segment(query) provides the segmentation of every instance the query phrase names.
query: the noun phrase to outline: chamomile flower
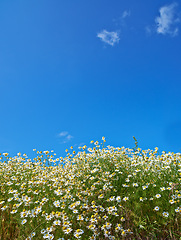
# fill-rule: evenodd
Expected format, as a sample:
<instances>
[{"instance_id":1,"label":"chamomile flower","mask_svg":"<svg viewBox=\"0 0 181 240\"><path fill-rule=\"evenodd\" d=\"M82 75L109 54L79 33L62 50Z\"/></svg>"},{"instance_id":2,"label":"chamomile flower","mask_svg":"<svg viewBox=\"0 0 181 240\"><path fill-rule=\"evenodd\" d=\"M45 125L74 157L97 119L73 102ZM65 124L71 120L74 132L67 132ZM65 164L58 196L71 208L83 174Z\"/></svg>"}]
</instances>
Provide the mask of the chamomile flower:
<instances>
[{"instance_id":1,"label":"chamomile flower","mask_svg":"<svg viewBox=\"0 0 181 240\"><path fill-rule=\"evenodd\" d=\"M169 213L167 212L163 212L163 216L166 217L170 216L169 215Z\"/></svg>"},{"instance_id":2,"label":"chamomile flower","mask_svg":"<svg viewBox=\"0 0 181 240\"><path fill-rule=\"evenodd\" d=\"M27 219L23 219L21 223L22 225L26 223L27 221Z\"/></svg>"},{"instance_id":3,"label":"chamomile flower","mask_svg":"<svg viewBox=\"0 0 181 240\"><path fill-rule=\"evenodd\" d=\"M129 200L129 197L125 197L124 196L123 201L125 201Z\"/></svg>"},{"instance_id":4,"label":"chamomile flower","mask_svg":"<svg viewBox=\"0 0 181 240\"><path fill-rule=\"evenodd\" d=\"M116 199L117 202L120 202L121 201L121 197L119 196L117 196Z\"/></svg>"},{"instance_id":5,"label":"chamomile flower","mask_svg":"<svg viewBox=\"0 0 181 240\"><path fill-rule=\"evenodd\" d=\"M65 234L68 234L74 229L68 228L65 230L64 231Z\"/></svg>"},{"instance_id":6,"label":"chamomile flower","mask_svg":"<svg viewBox=\"0 0 181 240\"><path fill-rule=\"evenodd\" d=\"M162 196L160 194L155 194L157 195L154 197L159 198Z\"/></svg>"},{"instance_id":7,"label":"chamomile flower","mask_svg":"<svg viewBox=\"0 0 181 240\"><path fill-rule=\"evenodd\" d=\"M61 223L61 221L59 220L55 220L53 223L53 225L60 225Z\"/></svg>"},{"instance_id":8,"label":"chamomile flower","mask_svg":"<svg viewBox=\"0 0 181 240\"><path fill-rule=\"evenodd\" d=\"M14 214L18 211L14 209L15 210L13 210L9 213Z\"/></svg>"},{"instance_id":9,"label":"chamomile flower","mask_svg":"<svg viewBox=\"0 0 181 240\"><path fill-rule=\"evenodd\" d=\"M159 211L159 207L157 205L154 209L155 211Z\"/></svg>"},{"instance_id":10,"label":"chamomile flower","mask_svg":"<svg viewBox=\"0 0 181 240\"><path fill-rule=\"evenodd\" d=\"M142 189L144 190L149 187L147 186L142 186Z\"/></svg>"}]
</instances>

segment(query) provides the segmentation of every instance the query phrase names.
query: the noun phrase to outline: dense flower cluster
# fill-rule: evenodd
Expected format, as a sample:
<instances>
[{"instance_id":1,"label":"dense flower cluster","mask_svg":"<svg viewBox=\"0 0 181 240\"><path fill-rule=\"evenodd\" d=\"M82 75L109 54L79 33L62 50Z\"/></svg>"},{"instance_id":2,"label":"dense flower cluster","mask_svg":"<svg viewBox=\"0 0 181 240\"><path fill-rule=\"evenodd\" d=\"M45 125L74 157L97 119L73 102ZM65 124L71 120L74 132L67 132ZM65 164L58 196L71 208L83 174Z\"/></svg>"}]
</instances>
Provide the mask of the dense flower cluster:
<instances>
[{"instance_id":1,"label":"dense flower cluster","mask_svg":"<svg viewBox=\"0 0 181 240\"><path fill-rule=\"evenodd\" d=\"M1 154L0 169L0 210L1 222L3 219L4 213L9 211L12 218L16 220L20 230L27 240L37 236L42 236L42 239L55 239L59 240L76 239L120 239L126 236L131 237L134 233L135 227L146 228L145 215L152 223L157 222L165 226L176 219L181 223L181 207L180 203L181 193L181 154L168 153L162 152L162 155L158 155L158 148L145 150L138 148L135 150L123 147L119 147L115 148L111 146L104 147L105 138L103 137L103 146L101 148L98 142L91 141L92 147L83 146L80 151L76 154L71 147L71 154L66 149L67 155L65 158L55 158L56 154L51 151L36 151L37 155L32 161L24 154L22 157L20 152L15 157L11 158L8 153ZM1 223L1 229L5 226ZM0 235L5 233L1 230Z\"/></svg>"}]
</instances>

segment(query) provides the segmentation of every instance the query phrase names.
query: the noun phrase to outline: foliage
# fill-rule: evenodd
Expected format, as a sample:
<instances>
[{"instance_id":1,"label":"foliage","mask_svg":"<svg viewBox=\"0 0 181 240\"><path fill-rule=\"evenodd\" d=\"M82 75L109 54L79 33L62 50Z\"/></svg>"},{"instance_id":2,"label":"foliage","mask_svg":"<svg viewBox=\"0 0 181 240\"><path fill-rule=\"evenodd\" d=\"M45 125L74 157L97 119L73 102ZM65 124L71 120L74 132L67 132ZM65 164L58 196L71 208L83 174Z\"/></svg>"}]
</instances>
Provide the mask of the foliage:
<instances>
[{"instance_id":1,"label":"foliage","mask_svg":"<svg viewBox=\"0 0 181 240\"><path fill-rule=\"evenodd\" d=\"M8 153L1 154L0 169L0 239L4 240L17 239L17 240L40 239L53 239L60 240L67 239L147 239L181 239L181 207L180 203L181 193L181 153L168 153L162 152L162 155L158 155L158 148L145 150L141 150L138 146L137 140L134 138L136 147L132 149L120 147L115 148L111 146L104 147L105 139L103 136L103 143L91 141L92 147L82 146L77 155L71 146L70 154L66 149L67 155L65 158L57 158L55 153L47 151L36 151L36 156L32 161L24 154L19 153L14 157L9 157Z\"/></svg>"}]
</instances>

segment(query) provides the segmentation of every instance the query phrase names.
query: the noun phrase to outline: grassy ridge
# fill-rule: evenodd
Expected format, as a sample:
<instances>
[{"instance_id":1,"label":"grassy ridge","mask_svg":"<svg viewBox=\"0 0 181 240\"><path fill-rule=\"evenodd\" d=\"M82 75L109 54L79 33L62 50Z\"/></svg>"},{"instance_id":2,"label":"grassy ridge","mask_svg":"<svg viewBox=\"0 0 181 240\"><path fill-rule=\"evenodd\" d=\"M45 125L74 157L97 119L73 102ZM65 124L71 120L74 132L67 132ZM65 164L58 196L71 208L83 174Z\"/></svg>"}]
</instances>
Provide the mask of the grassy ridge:
<instances>
[{"instance_id":1,"label":"grassy ridge","mask_svg":"<svg viewBox=\"0 0 181 240\"><path fill-rule=\"evenodd\" d=\"M103 136L101 144L91 141L92 147L83 146L77 154L72 147L65 158L55 158L56 155L48 151L36 151L37 155L32 161L25 155L18 154L12 158L7 153L1 154L0 169L0 240L54 239L59 240L76 239L171 239L181 239L181 206L180 202L181 196L181 154L168 153L162 152L162 156L158 154L158 148L145 150L138 148L136 139L135 148L131 149L123 147L119 148L115 148L110 146L104 147L105 139ZM62 166L63 161L66 164Z\"/></svg>"}]
</instances>

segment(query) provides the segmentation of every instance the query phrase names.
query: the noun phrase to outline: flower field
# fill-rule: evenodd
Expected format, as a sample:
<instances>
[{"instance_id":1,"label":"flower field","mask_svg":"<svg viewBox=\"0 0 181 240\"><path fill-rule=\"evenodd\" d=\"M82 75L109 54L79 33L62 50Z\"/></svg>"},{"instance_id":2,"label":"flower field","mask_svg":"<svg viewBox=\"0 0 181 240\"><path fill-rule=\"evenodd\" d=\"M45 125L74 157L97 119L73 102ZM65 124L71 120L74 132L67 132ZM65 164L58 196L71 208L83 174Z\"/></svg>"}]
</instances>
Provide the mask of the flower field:
<instances>
[{"instance_id":1,"label":"flower field","mask_svg":"<svg viewBox=\"0 0 181 240\"><path fill-rule=\"evenodd\" d=\"M163 151L162 154L158 154L158 148L151 150L143 150L137 146L137 141L134 149L119 147L105 146L105 139L103 136L102 143L91 141L91 147L84 146L79 148L81 150L77 154L71 146L69 150L65 149L67 154L65 158L61 157L57 158L53 151L38 151L34 149L36 156L33 160L29 159L27 155L19 153L14 157L10 157L8 153L2 153L0 156L0 240L7 240L51 239L60 240L68 240L77 239L94 240L113 239L117 240L122 239L181 239L181 153L167 153Z\"/></svg>"}]
</instances>

